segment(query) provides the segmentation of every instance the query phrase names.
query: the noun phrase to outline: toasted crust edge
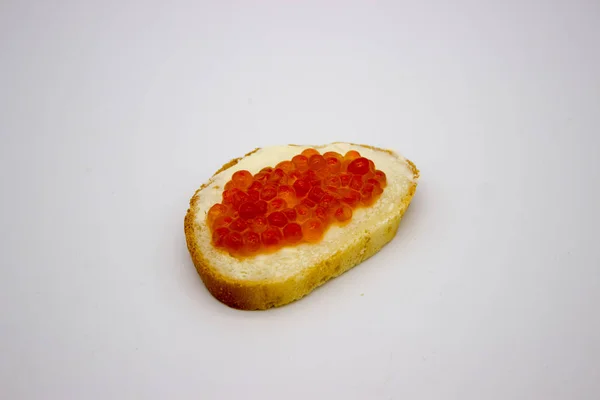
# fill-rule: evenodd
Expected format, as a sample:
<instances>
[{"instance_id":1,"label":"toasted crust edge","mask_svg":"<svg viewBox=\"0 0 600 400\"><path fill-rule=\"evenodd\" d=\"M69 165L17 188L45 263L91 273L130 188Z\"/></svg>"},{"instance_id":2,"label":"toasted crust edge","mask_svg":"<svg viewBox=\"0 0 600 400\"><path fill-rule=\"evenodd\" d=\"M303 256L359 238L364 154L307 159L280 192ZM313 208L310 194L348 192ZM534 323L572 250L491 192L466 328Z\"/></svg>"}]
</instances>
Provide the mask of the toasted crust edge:
<instances>
[{"instance_id":1,"label":"toasted crust edge","mask_svg":"<svg viewBox=\"0 0 600 400\"><path fill-rule=\"evenodd\" d=\"M417 183L420 173L413 162L407 159L408 164L414 176L414 181L408 192L401 200L396 214L389 224L384 227L383 231L372 235L365 235L356 243L343 252L338 251L334 256L323 262L313 266L299 278L295 276L283 281L251 281L235 280L221 274L210 263L199 248L194 221L196 220L196 203L202 190L210 184L210 180L199 188L191 199L184 221L184 230L188 249L194 265L199 275L209 292L218 300L228 306L242 310L263 310L284 305L300 299L331 279L336 277L349 270L375 254L395 236L401 220L411 201L416 191ZM237 164L242 159L261 149L257 148L242 157L234 159L222 166L213 176ZM359 146L395 154L393 151L366 145Z\"/></svg>"}]
</instances>

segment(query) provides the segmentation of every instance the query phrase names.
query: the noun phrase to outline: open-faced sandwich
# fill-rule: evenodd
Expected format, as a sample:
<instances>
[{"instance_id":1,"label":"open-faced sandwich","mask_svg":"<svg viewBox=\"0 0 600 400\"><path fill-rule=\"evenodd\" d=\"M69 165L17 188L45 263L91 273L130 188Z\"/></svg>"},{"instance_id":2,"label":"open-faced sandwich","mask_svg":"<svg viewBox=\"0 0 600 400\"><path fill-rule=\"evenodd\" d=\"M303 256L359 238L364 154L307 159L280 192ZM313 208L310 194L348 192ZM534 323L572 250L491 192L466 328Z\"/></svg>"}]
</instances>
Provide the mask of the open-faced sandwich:
<instances>
[{"instance_id":1,"label":"open-faced sandwich","mask_svg":"<svg viewBox=\"0 0 600 400\"><path fill-rule=\"evenodd\" d=\"M392 151L348 143L334 143L320 146L285 145L257 149L225 165L193 195L185 220L185 232L188 248L195 266L203 282L214 297L231 307L248 310L263 309L280 306L301 298L322 284L350 269L376 253L395 236L401 219L415 193L419 172L413 163Z\"/></svg>"}]
</instances>

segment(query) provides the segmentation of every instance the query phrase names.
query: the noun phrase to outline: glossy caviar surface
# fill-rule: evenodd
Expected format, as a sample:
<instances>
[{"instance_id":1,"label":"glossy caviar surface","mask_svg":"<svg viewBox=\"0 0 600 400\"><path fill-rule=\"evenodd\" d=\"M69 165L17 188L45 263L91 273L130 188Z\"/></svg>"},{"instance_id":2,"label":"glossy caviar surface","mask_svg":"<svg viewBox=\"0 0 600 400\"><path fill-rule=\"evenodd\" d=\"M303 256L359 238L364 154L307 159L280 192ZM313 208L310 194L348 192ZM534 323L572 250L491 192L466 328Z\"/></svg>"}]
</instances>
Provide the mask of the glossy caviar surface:
<instances>
[{"instance_id":1,"label":"glossy caviar surface","mask_svg":"<svg viewBox=\"0 0 600 400\"><path fill-rule=\"evenodd\" d=\"M214 204L208 211L207 223L211 230L213 245L237 256L247 256L274 251L285 246L291 246L301 243L318 243L328 228L334 224L344 224L351 220L354 210L359 207L370 207L381 195L386 185L386 174L377 169L373 161L361 156L358 151L349 151L344 155L334 152L319 153L316 149L309 148L289 160L281 162L274 167L266 167L254 175L245 170L236 171L225 186L221 203Z\"/></svg>"}]
</instances>

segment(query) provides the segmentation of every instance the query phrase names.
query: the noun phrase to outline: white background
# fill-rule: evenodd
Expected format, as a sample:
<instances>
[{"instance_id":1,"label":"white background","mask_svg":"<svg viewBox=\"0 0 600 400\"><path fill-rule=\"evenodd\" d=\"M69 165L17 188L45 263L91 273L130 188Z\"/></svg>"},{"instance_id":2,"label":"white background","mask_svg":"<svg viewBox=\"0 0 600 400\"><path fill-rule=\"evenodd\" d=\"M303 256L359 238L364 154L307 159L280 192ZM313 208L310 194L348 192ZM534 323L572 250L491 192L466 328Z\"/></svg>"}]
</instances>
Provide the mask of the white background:
<instances>
[{"instance_id":1,"label":"white background","mask_svg":"<svg viewBox=\"0 0 600 400\"><path fill-rule=\"evenodd\" d=\"M600 399L600 160L600 3L596 1L291 1L38 1L0 1L0 399ZM414 161L423 173L417 193L395 239L373 258L292 305L264 312L236 312L213 299L200 281L188 255L183 232L183 218L191 195L221 164L258 146L291 143L326 143L336 140L365 143L394 149Z\"/></svg>"}]
</instances>

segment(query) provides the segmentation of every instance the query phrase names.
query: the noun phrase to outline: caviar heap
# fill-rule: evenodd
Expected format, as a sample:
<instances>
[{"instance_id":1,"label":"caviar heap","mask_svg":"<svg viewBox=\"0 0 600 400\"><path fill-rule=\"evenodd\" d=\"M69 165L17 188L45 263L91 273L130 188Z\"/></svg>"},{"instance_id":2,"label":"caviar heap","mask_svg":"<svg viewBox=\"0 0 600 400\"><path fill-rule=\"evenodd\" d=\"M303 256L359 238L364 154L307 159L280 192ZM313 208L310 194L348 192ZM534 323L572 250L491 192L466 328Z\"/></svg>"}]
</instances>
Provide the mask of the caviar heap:
<instances>
[{"instance_id":1,"label":"caviar heap","mask_svg":"<svg viewBox=\"0 0 600 400\"><path fill-rule=\"evenodd\" d=\"M347 223L352 217L353 209L371 206L383 192L386 185L386 176L384 172L377 170L373 161L361 156L358 151L349 151L344 155L334 152L319 153L316 149L308 148L288 161L282 161L273 168L268 166L254 175L245 170L236 171L225 186L221 203L213 204L207 215L207 224L211 228L213 244L228 251L233 255L244 256L273 251L285 246L290 246L305 242L312 243L319 242L330 225Z\"/></svg>"}]
</instances>

